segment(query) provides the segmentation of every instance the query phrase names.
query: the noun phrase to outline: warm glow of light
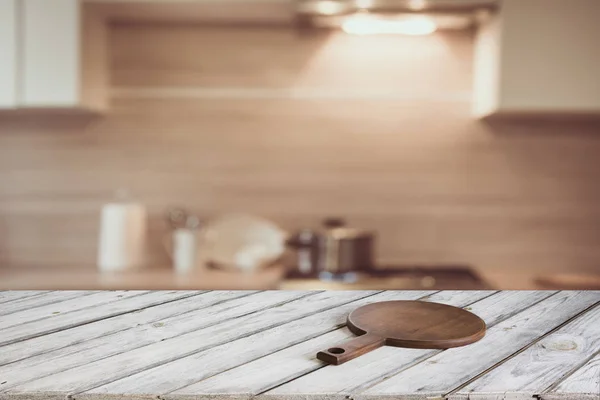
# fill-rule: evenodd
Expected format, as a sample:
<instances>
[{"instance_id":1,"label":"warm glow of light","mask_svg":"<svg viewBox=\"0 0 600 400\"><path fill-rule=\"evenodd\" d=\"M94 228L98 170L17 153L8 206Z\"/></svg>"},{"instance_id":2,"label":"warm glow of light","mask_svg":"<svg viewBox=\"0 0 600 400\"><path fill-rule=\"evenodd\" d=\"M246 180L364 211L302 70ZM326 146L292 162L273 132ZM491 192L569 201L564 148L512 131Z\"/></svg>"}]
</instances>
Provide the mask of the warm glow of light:
<instances>
[{"instance_id":1,"label":"warm glow of light","mask_svg":"<svg viewBox=\"0 0 600 400\"><path fill-rule=\"evenodd\" d=\"M328 0L324 0L317 3L316 8L319 13L325 15L333 15L338 13L344 10L344 6L341 2Z\"/></svg>"},{"instance_id":2,"label":"warm glow of light","mask_svg":"<svg viewBox=\"0 0 600 400\"><path fill-rule=\"evenodd\" d=\"M428 18L424 17L415 17L398 20L389 20L373 18L359 17L350 18L343 22L342 27L343 31L349 34L358 35L396 34L413 35L426 35L435 32L437 28L435 22Z\"/></svg>"},{"instance_id":3,"label":"warm glow of light","mask_svg":"<svg viewBox=\"0 0 600 400\"><path fill-rule=\"evenodd\" d=\"M372 0L356 0L356 6L359 8L363 9L372 7L374 5L374 1Z\"/></svg>"},{"instance_id":4,"label":"warm glow of light","mask_svg":"<svg viewBox=\"0 0 600 400\"><path fill-rule=\"evenodd\" d=\"M427 4L426 0L410 0L408 4L408 7L414 10L421 10L425 8Z\"/></svg>"}]
</instances>

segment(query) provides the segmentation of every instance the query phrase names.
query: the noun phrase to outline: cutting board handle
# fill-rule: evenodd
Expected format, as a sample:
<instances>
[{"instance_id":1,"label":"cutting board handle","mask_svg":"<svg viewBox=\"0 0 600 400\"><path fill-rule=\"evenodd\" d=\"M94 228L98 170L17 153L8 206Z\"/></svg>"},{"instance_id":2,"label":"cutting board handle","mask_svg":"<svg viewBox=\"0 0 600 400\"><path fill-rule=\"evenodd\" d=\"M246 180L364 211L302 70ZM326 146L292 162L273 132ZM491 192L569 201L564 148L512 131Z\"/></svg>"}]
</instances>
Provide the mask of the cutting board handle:
<instances>
[{"instance_id":1,"label":"cutting board handle","mask_svg":"<svg viewBox=\"0 0 600 400\"><path fill-rule=\"evenodd\" d=\"M379 336L367 333L363 335L359 336L340 345L330 347L326 350L321 351L317 353L317 358L322 361L335 365L338 365L355 358L366 353L382 346L385 344L385 339Z\"/></svg>"}]
</instances>

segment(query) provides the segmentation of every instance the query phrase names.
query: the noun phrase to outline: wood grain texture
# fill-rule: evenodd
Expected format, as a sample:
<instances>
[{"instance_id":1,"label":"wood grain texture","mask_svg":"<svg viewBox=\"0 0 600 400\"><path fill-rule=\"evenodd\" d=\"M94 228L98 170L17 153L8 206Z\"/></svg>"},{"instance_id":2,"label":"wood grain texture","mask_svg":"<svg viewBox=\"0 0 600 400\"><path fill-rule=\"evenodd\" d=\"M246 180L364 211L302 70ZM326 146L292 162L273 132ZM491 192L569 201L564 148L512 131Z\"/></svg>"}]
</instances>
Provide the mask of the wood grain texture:
<instances>
[{"instance_id":1,"label":"wood grain texture","mask_svg":"<svg viewBox=\"0 0 600 400\"><path fill-rule=\"evenodd\" d=\"M409 395L424 398L428 396L435 397L451 392L465 382L488 369L512 354L533 344L540 336L544 335L600 300L600 292L560 292L489 329L484 339L469 346L468 352L461 352L457 349L450 349L428 359L426 363L420 363L356 395L356 399L387 399L398 396Z\"/></svg>"},{"instance_id":2,"label":"wood grain texture","mask_svg":"<svg viewBox=\"0 0 600 400\"><path fill-rule=\"evenodd\" d=\"M325 367L282 385L263 394L264 399L299 399L304 396L309 396L317 398L321 396L331 399L342 399L351 396L392 376L405 369L421 362L426 362L431 357L442 352L438 350L419 350L413 349L387 348L381 349L338 367ZM429 300L457 306L462 306L483 318L486 324L490 327L525 310L534 304L552 295L555 292L502 292L483 298L466 298L456 295L448 296L452 291L444 291L431 296ZM469 347L463 350L468 353Z\"/></svg>"},{"instance_id":3,"label":"wood grain texture","mask_svg":"<svg viewBox=\"0 0 600 400\"><path fill-rule=\"evenodd\" d=\"M13 314L6 315L2 317L2 326L0 330L4 330L13 326L29 323L38 320L57 316L66 313L70 313L120 301L126 299L143 295L150 292L145 291L103 291L78 298L73 298L60 302L51 302L47 305L24 310ZM69 297L68 292L65 297Z\"/></svg>"},{"instance_id":4,"label":"wood grain texture","mask_svg":"<svg viewBox=\"0 0 600 400\"><path fill-rule=\"evenodd\" d=\"M282 386L282 388L331 369L327 367L322 369L323 364L315 358L315 349L327 347L341 341L349 339L352 335L347 328L341 328L277 352L272 353L254 361L223 372L163 396L167 399L190 398L200 395L207 396L217 396L225 398L248 398L289 381L293 381ZM495 292L483 291L443 291L420 298L424 301L431 301L458 306L464 306L492 295ZM327 380L331 385L347 383L363 380L372 369L365 369L353 376L346 375L341 379L337 376ZM308 392L314 391L311 383L298 385ZM333 368L334 372L345 369L347 374L349 369L343 367Z\"/></svg>"},{"instance_id":5,"label":"wood grain texture","mask_svg":"<svg viewBox=\"0 0 600 400\"><path fill-rule=\"evenodd\" d=\"M340 344L334 345L317 353L317 358L330 364L339 365L380 347L384 345L407 348L442 349L464 346L480 340L485 334L486 326L484 321L476 315L458 307L437 303L417 301L387 301L375 303L360 307L349 314L346 325L350 331L359 336Z\"/></svg>"},{"instance_id":6,"label":"wood grain texture","mask_svg":"<svg viewBox=\"0 0 600 400\"><path fill-rule=\"evenodd\" d=\"M236 339L254 334L318 312L328 310L352 301L371 296L378 292L366 291L348 292L321 292L292 301L273 308L269 308L231 320L163 340L159 336L154 343L74 368L25 383L10 389L10 392L54 392L77 393L98 387L128 376L202 351ZM125 370L120 367L125 364L129 366ZM277 296L280 292L272 292L272 296ZM171 328L178 329L182 323ZM189 324L194 323L186 319Z\"/></svg>"},{"instance_id":7,"label":"wood grain texture","mask_svg":"<svg viewBox=\"0 0 600 400\"><path fill-rule=\"evenodd\" d=\"M81 70L80 99L82 106L91 110L98 112L107 112L110 99L110 51L108 39L109 27L106 21L105 11L95 5L89 4L82 4L80 13L81 23L81 49L80 66Z\"/></svg>"},{"instance_id":8,"label":"wood grain texture","mask_svg":"<svg viewBox=\"0 0 600 400\"><path fill-rule=\"evenodd\" d=\"M4 365L61 349L87 341L130 329L134 329L138 326L198 310L214 305L250 295L255 292L247 291L222 291L206 293L198 291L197 295L185 298L165 298L164 292L150 293L146 299L153 298L165 299L163 303L158 303L134 312L113 317L108 321L102 320L25 341L3 346L0 355L0 365ZM196 297L202 293L203 297Z\"/></svg>"},{"instance_id":9,"label":"wood grain texture","mask_svg":"<svg viewBox=\"0 0 600 400\"><path fill-rule=\"evenodd\" d=\"M483 393L496 393L496 395L508 392L512 395L533 398L540 395L542 390L551 386L565 376L576 370L592 358L600 349L600 307L596 307L580 317L570 322L555 332L539 341L521 353L508 360L488 373L483 375L467 386L458 390L457 394L449 396L450 399L468 399L469 394L474 392ZM555 362L560 357L561 363Z\"/></svg>"},{"instance_id":10,"label":"wood grain texture","mask_svg":"<svg viewBox=\"0 0 600 400\"><path fill-rule=\"evenodd\" d=\"M600 151L598 123L541 123L489 124L472 121L468 102L451 100L470 91L472 38L464 34L411 38L296 37L284 29L211 29L199 26L117 25L110 30L112 84L129 95L112 99L110 113L100 120L0 116L0 265L81 268L95 264L99 210L118 187L127 187L149 207L151 260L158 265L170 265L161 243L165 229L164 209L177 203L206 218L232 211L245 211L271 218L287 229L316 226L322 217L335 213L345 215L351 224L378 232L377 256L381 262L463 262L492 267L515 266L543 271L567 269L595 271L599 263L600 190L596 182ZM167 95L170 89L253 89L255 97L245 97L234 91L222 99ZM318 99L260 99L259 90L302 88L322 93ZM339 91L350 93L396 92L403 100L344 100ZM158 90L158 98L145 96L145 90Z\"/></svg>"},{"instance_id":11,"label":"wood grain texture","mask_svg":"<svg viewBox=\"0 0 600 400\"><path fill-rule=\"evenodd\" d=\"M6 383L2 386L2 390L8 390L15 386L50 375L65 371L132 350L141 348L143 353L146 346L154 344L211 326L270 307L276 307L299 298L310 295L310 292L290 292L267 292L259 293L248 298L244 297L224 302L218 302L224 298L217 294L216 298L209 293L199 298L194 298L196 305L194 310L186 313L170 315L157 322L149 322L143 323L143 317L139 320L135 318L136 322L131 328L112 334L100 336L95 339L87 340L65 347L1 367L0 371ZM121 321L110 320L104 324L110 326ZM72 335L78 335L77 330ZM49 341L55 341L50 336ZM181 307L187 307L183 303ZM206 310L209 305L213 306Z\"/></svg>"},{"instance_id":12,"label":"wood grain texture","mask_svg":"<svg viewBox=\"0 0 600 400\"><path fill-rule=\"evenodd\" d=\"M0 366L0 387L0 400L64 400L66 396L77 400L160 399L167 400L293 400L366 398L373 389L392 384L393 393L378 393L373 397L407 399L531 400L531 393L543 400L595 399L593 389L596 384L599 292L589 292L398 291L274 292L246 293L233 299L230 292L187 292L193 296L169 299L170 292L155 292L137 297L164 296L163 301L147 309L156 311L153 316L132 310L118 317L110 316L111 309L106 307L107 317L88 325L104 324L125 329L85 340L82 325L46 335L49 342L58 335L58 348ZM327 366L315 358L315 350L353 336L343 324L349 312L363 305L384 301L417 299L463 307L481 317L489 327L490 334L472 345L446 350L396 348L385 346L339 366ZM136 348L128 347L134 337L121 336L126 330L138 332L137 339L150 340L151 344ZM193 332L161 340L161 331L173 333L187 328ZM59 336L71 330L77 342L70 345ZM20 342L38 346L44 336ZM453 386L454 390L432 391L435 385ZM188 311L178 313L172 306L180 302ZM244 302L259 305L255 312L245 308ZM463 392L459 390L478 384L476 391ZM191 309L191 302L198 299L198 310ZM0 345L0 355L3 349L15 347Z\"/></svg>"},{"instance_id":13,"label":"wood grain texture","mask_svg":"<svg viewBox=\"0 0 600 400\"><path fill-rule=\"evenodd\" d=\"M359 92L382 91L403 94L426 93L442 97L447 94L467 93L462 101L469 101L472 39L470 32L456 32L413 38L402 36L383 36L376 39L360 38L342 33L323 33L303 36L288 27L278 28L249 28L171 25L165 27L149 24L117 25L112 38L120 41L113 44L113 82L115 88L128 88L155 89L159 88L252 89L307 89L318 90L326 95L339 90ZM435 60L444 61L444 73L440 74L439 66L431 63ZM213 55L206 58L202 53ZM152 48L161 49L159 53Z\"/></svg>"},{"instance_id":14,"label":"wood grain texture","mask_svg":"<svg viewBox=\"0 0 600 400\"><path fill-rule=\"evenodd\" d=\"M540 395L540 399L547 400L570 399L597 399L600 392L600 354L596 354L596 356L561 382L556 387L549 391Z\"/></svg>"},{"instance_id":15,"label":"wood grain texture","mask_svg":"<svg viewBox=\"0 0 600 400\"><path fill-rule=\"evenodd\" d=\"M16 290L12 290L10 291L0 291L0 304L11 302L17 300L21 300L27 298L40 296L52 292L50 291Z\"/></svg>"},{"instance_id":16,"label":"wood grain texture","mask_svg":"<svg viewBox=\"0 0 600 400\"><path fill-rule=\"evenodd\" d=\"M292 3L286 0L276 1L269 0L227 1L141 1L137 0L116 2L103 0L85 0L86 6L92 5L108 15L111 21L124 21L129 22L134 21L183 23L240 24L290 24L293 20L293 12Z\"/></svg>"},{"instance_id":17,"label":"wood grain texture","mask_svg":"<svg viewBox=\"0 0 600 400\"><path fill-rule=\"evenodd\" d=\"M101 387L96 388L78 396L102 397L105 393L125 393L136 395L170 392L244 363L326 333L343 326L348 313L353 309L362 305L377 301L399 299L415 299L433 292L419 291L388 291L363 298L322 312L305 314L307 316L257 332L251 336L246 335L238 340L232 340L210 349L142 372ZM338 297L335 293L327 292L334 298ZM168 379L163 378L168 375Z\"/></svg>"},{"instance_id":18,"label":"wood grain texture","mask_svg":"<svg viewBox=\"0 0 600 400\"><path fill-rule=\"evenodd\" d=\"M60 302L74 298L89 295L95 293L88 291L62 291L58 292L50 292L37 296L23 298L12 301L8 304L0 304L0 315L4 315L41 306Z\"/></svg>"},{"instance_id":19,"label":"wood grain texture","mask_svg":"<svg viewBox=\"0 0 600 400\"><path fill-rule=\"evenodd\" d=\"M154 305L163 303L166 299L171 298L171 299L191 296L194 294L186 291L180 292L163 292L156 296L152 296L152 293L142 293L138 291L139 295L126 298L121 298L115 301L100 305L96 307L92 307L56 314L51 314L57 311L51 311L50 317L43 318L25 323L20 324L0 330L0 345L5 345L67 329L138 310Z\"/></svg>"}]
</instances>

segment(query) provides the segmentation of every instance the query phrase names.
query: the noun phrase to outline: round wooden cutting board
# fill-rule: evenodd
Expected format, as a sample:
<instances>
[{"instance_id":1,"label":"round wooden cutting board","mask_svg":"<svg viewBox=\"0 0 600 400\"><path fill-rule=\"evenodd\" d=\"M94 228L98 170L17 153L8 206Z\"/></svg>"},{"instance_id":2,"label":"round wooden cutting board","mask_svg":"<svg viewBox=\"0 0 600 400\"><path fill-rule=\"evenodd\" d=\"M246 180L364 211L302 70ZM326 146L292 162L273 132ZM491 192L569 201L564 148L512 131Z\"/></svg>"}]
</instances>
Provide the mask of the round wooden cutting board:
<instances>
[{"instance_id":1,"label":"round wooden cutting board","mask_svg":"<svg viewBox=\"0 0 600 400\"><path fill-rule=\"evenodd\" d=\"M348 316L347 325L352 332L359 336L341 345L332 347L318 353L316 358L331 364L338 365L384 345L400 347L431 349L443 349L467 345L477 341L484 337L486 329L485 322L476 315L461 308L432 302L412 301L388 301L369 304L355 310Z\"/></svg>"}]
</instances>

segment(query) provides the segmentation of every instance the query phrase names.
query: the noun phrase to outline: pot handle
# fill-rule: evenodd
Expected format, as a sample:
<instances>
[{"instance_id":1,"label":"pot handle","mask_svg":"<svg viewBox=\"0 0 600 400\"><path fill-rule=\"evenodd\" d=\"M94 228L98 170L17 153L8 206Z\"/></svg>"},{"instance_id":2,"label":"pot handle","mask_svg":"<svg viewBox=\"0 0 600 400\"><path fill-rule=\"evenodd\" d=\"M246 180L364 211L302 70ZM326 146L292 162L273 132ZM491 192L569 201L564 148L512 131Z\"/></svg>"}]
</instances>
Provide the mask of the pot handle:
<instances>
[{"instance_id":1,"label":"pot handle","mask_svg":"<svg viewBox=\"0 0 600 400\"><path fill-rule=\"evenodd\" d=\"M340 345L331 347L326 350L321 351L317 353L317 358L322 361L335 365L339 365L380 347L385 344L385 339L376 335L367 333L352 339Z\"/></svg>"}]
</instances>

